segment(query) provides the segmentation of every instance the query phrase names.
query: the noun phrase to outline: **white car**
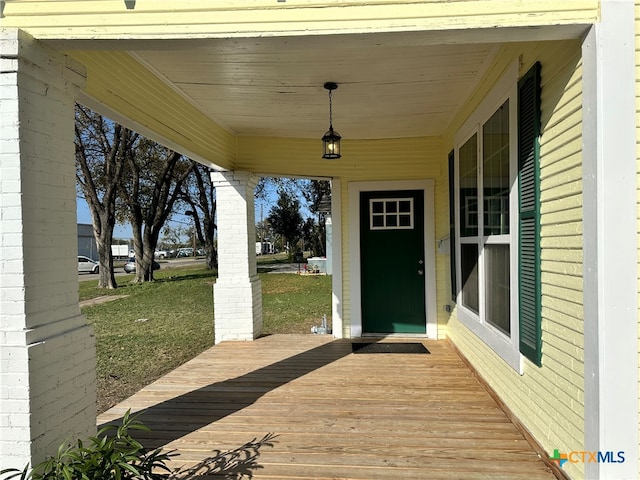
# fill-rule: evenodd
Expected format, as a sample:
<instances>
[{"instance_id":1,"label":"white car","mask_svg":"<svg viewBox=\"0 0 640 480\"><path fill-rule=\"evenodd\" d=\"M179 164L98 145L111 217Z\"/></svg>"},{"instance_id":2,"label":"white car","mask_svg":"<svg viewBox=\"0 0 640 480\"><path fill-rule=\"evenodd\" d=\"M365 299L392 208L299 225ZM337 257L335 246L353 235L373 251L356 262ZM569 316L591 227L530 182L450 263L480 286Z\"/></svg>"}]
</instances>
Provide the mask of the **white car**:
<instances>
[{"instance_id":1,"label":"white car","mask_svg":"<svg viewBox=\"0 0 640 480\"><path fill-rule=\"evenodd\" d=\"M78 256L78 273L91 273L95 274L99 273L99 264L95 261L88 257L84 256Z\"/></svg>"},{"instance_id":2,"label":"white car","mask_svg":"<svg viewBox=\"0 0 640 480\"><path fill-rule=\"evenodd\" d=\"M125 273L134 273L136 270L136 264L135 257L130 257L127 261L124 266L124 269ZM160 264L155 261L153 261L152 266L153 270L157 270L160 269Z\"/></svg>"}]
</instances>

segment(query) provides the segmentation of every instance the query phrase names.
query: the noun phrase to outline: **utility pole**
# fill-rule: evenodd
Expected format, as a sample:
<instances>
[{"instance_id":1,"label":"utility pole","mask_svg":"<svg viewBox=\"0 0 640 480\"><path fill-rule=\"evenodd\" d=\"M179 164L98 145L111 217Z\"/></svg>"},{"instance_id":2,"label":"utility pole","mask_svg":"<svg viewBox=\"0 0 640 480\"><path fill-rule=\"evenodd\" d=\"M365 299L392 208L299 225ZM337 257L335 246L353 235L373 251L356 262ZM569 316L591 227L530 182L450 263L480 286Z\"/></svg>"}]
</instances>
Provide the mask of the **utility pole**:
<instances>
[{"instance_id":1,"label":"utility pole","mask_svg":"<svg viewBox=\"0 0 640 480\"><path fill-rule=\"evenodd\" d=\"M191 216L193 220L193 230L192 234L193 238L193 245L192 256L195 257L196 255L196 223L195 212L191 210L187 210L184 215Z\"/></svg>"}]
</instances>

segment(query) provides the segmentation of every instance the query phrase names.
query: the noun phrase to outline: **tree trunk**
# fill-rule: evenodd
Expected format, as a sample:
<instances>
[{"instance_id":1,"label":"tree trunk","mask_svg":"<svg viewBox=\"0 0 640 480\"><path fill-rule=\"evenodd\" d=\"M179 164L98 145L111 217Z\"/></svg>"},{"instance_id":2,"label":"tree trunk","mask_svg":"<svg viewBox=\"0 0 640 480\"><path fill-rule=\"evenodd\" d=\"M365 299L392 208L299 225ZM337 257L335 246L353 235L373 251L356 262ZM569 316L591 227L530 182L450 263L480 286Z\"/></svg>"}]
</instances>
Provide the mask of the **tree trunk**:
<instances>
[{"instance_id":1,"label":"tree trunk","mask_svg":"<svg viewBox=\"0 0 640 480\"><path fill-rule=\"evenodd\" d=\"M154 281L153 261L160 231L172 210L181 190L181 186L192 170L191 163L183 159L180 154L145 139L134 149L127 151L127 182L120 183L120 191L129 211L129 218L133 232L136 261L136 274L133 282Z\"/></svg>"},{"instance_id":2,"label":"tree trunk","mask_svg":"<svg viewBox=\"0 0 640 480\"><path fill-rule=\"evenodd\" d=\"M135 276L133 280L134 283L140 283L150 281L154 281L154 275L153 266L155 246L157 245L157 239L153 239L152 235L150 235L148 227L144 225L144 232L142 223L139 219L138 221L132 221L132 225L134 246L136 269Z\"/></svg>"},{"instance_id":3,"label":"tree trunk","mask_svg":"<svg viewBox=\"0 0 640 480\"><path fill-rule=\"evenodd\" d=\"M123 127L106 122L101 116L77 104L76 109L75 142L76 178L91 212L94 235L98 249L99 265L99 277L98 288L116 289L117 285L113 268L113 258L111 248L112 238L116 220L116 201L118 185L121 181L124 163L123 154L131 143L135 143L137 135Z\"/></svg>"},{"instance_id":4,"label":"tree trunk","mask_svg":"<svg viewBox=\"0 0 640 480\"><path fill-rule=\"evenodd\" d=\"M206 257L206 265L209 270L217 269L218 265L217 250L211 245L205 245Z\"/></svg>"},{"instance_id":5,"label":"tree trunk","mask_svg":"<svg viewBox=\"0 0 640 480\"><path fill-rule=\"evenodd\" d=\"M194 227L198 240L205 250L206 254L206 269L217 269L218 265L217 249L215 247L214 240L215 232L217 228L215 221L217 205L215 195L215 189L212 184L208 169L192 160L192 172L194 181L189 193L183 193L183 199L191 208L191 215L194 221Z\"/></svg>"},{"instance_id":6,"label":"tree trunk","mask_svg":"<svg viewBox=\"0 0 640 480\"><path fill-rule=\"evenodd\" d=\"M141 235L142 239L139 248L134 236L134 242L136 245L136 276L134 281L140 283L150 281L154 281L154 272L153 268L155 247L157 244L157 237L155 240L149 231L149 228L145 225L143 234Z\"/></svg>"},{"instance_id":7,"label":"tree trunk","mask_svg":"<svg viewBox=\"0 0 640 480\"><path fill-rule=\"evenodd\" d=\"M115 223L115 217L109 218L101 218L101 225L99 230L94 227L94 236L97 244L99 263L99 275L98 288L116 289L117 285L113 265L113 258L111 249L112 239Z\"/></svg>"}]
</instances>

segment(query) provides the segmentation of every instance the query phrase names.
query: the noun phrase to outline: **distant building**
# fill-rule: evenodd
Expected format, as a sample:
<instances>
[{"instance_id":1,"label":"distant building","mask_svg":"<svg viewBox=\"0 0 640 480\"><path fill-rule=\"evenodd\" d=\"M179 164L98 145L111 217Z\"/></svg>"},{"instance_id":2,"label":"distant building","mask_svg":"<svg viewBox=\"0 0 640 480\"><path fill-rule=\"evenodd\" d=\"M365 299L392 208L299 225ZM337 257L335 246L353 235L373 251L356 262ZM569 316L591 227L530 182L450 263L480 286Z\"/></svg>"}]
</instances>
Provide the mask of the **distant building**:
<instances>
[{"instance_id":1,"label":"distant building","mask_svg":"<svg viewBox=\"0 0 640 480\"><path fill-rule=\"evenodd\" d=\"M93 231L93 226L90 224L77 224L78 234L78 255L86 256L93 259L97 259L98 257L97 245L95 239Z\"/></svg>"},{"instance_id":2,"label":"distant building","mask_svg":"<svg viewBox=\"0 0 640 480\"><path fill-rule=\"evenodd\" d=\"M99 256L93 230L93 226L90 224L77 224L78 234L78 255L86 256L97 261ZM114 238L111 248L113 257L118 259L134 256L128 241Z\"/></svg>"}]
</instances>

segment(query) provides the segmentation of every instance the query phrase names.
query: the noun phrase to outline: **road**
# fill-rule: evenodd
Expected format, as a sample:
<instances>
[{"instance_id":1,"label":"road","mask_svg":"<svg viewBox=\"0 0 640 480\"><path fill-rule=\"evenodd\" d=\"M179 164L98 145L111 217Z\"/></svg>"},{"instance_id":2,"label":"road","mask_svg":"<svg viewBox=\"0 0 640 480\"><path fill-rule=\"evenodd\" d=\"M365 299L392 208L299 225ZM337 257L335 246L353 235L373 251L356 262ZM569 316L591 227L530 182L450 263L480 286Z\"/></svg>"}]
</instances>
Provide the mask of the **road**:
<instances>
[{"instance_id":1,"label":"road","mask_svg":"<svg viewBox=\"0 0 640 480\"><path fill-rule=\"evenodd\" d=\"M160 260L161 269L169 269L189 265L204 264L205 259L201 257L192 258L169 259L165 260ZM87 273L78 274L78 282L84 281L95 280L98 278L98 274ZM125 273L122 267L118 267L114 269L116 277L130 274Z\"/></svg>"}]
</instances>

